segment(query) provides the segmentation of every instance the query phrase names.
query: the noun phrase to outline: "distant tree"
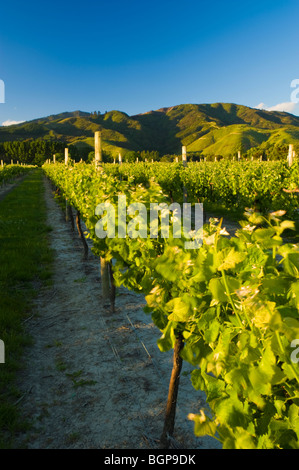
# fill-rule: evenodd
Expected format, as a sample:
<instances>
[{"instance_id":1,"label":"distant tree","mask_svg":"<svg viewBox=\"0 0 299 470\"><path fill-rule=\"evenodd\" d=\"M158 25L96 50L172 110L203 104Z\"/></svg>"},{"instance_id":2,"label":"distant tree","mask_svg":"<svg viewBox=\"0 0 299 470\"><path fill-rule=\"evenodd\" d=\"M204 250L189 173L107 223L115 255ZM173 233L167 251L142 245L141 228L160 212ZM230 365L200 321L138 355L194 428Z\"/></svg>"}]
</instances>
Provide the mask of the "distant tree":
<instances>
[{"instance_id":1,"label":"distant tree","mask_svg":"<svg viewBox=\"0 0 299 470\"><path fill-rule=\"evenodd\" d=\"M75 162L79 162L81 157L78 148L74 145L69 145L69 154L70 158L72 158Z\"/></svg>"},{"instance_id":2,"label":"distant tree","mask_svg":"<svg viewBox=\"0 0 299 470\"><path fill-rule=\"evenodd\" d=\"M31 164L37 164L41 165L48 159L52 159L53 155L58 153L59 151L63 151L65 144L62 142L52 140L48 140L38 139L39 140L21 141L16 141L4 142L0 144L0 153L6 163L9 163L11 159L18 161L22 163Z\"/></svg>"},{"instance_id":3,"label":"distant tree","mask_svg":"<svg viewBox=\"0 0 299 470\"><path fill-rule=\"evenodd\" d=\"M103 163L112 163L114 159L113 158L112 154L110 152L103 150L102 151L102 159ZM94 151L90 151L88 154L87 163L93 163L95 159L95 153Z\"/></svg>"},{"instance_id":4,"label":"distant tree","mask_svg":"<svg viewBox=\"0 0 299 470\"><path fill-rule=\"evenodd\" d=\"M160 160L162 162L173 162L174 160L173 161L173 156L169 155L163 155Z\"/></svg>"},{"instance_id":5,"label":"distant tree","mask_svg":"<svg viewBox=\"0 0 299 470\"><path fill-rule=\"evenodd\" d=\"M202 155L202 151L199 151L195 152L187 152L187 157L188 161L200 161L200 159Z\"/></svg>"},{"instance_id":6,"label":"distant tree","mask_svg":"<svg viewBox=\"0 0 299 470\"><path fill-rule=\"evenodd\" d=\"M124 161L129 163L131 162L135 162L138 157L140 160L140 153L138 152L133 151L129 151L125 153L124 157Z\"/></svg>"},{"instance_id":7,"label":"distant tree","mask_svg":"<svg viewBox=\"0 0 299 470\"><path fill-rule=\"evenodd\" d=\"M45 163L45 159L43 154L40 154L36 153L33 161L34 162L30 162L35 165L41 166Z\"/></svg>"},{"instance_id":8,"label":"distant tree","mask_svg":"<svg viewBox=\"0 0 299 470\"><path fill-rule=\"evenodd\" d=\"M94 161L95 157L95 153L94 151L90 151L88 154L87 163L92 163Z\"/></svg>"},{"instance_id":9,"label":"distant tree","mask_svg":"<svg viewBox=\"0 0 299 470\"><path fill-rule=\"evenodd\" d=\"M65 153L59 152L55 154L56 163L57 162L63 162L65 157L64 154Z\"/></svg>"}]
</instances>

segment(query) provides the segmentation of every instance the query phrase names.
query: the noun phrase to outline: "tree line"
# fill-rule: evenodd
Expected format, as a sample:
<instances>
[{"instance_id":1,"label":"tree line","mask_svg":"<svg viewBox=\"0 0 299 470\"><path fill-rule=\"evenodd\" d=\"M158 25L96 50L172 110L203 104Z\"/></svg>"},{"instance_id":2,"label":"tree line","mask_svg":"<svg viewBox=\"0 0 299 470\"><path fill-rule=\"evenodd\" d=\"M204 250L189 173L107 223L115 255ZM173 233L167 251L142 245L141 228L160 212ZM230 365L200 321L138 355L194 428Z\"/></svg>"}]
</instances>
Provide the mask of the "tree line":
<instances>
[{"instance_id":1,"label":"tree line","mask_svg":"<svg viewBox=\"0 0 299 470\"><path fill-rule=\"evenodd\" d=\"M54 154L64 151L65 144L63 142L55 141L34 140L32 141L14 141L4 142L0 143L0 156L4 163L10 163L12 159L15 162L19 161L20 163L37 165L40 166L48 159L52 159Z\"/></svg>"}]
</instances>

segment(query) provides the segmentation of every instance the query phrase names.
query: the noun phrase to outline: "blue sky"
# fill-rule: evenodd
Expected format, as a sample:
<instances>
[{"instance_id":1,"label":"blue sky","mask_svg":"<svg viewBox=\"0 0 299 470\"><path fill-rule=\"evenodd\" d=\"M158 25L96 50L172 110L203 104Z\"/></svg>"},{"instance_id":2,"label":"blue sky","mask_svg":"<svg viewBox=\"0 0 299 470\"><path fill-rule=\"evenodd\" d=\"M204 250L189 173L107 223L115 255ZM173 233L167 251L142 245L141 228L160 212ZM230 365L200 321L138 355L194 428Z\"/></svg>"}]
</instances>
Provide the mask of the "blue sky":
<instances>
[{"instance_id":1,"label":"blue sky","mask_svg":"<svg viewBox=\"0 0 299 470\"><path fill-rule=\"evenodd\" d=\"M299 104L294 103L294 96L299 102L299 0L219 1L187 0L183 1L169 0L105 0L80 2L65 0L47 2L8 0L1 5L0 52L0 79L5 83L5 103L0 103L0 123L28 120L61 112L77 110L102 112L118 109L130 115L164 107L187 103L231 102L254 107L283 110L299 115Z\"/></svg>"}]
</instances>

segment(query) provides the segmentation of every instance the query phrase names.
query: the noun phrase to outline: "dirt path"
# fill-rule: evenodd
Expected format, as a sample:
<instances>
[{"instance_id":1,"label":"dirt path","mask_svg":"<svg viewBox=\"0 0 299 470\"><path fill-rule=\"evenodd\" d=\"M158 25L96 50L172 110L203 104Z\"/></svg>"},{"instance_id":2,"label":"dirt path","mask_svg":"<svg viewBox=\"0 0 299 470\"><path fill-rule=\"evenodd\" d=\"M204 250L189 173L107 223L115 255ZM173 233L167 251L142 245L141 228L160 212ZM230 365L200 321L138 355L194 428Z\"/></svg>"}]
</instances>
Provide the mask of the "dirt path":
<instances>
[{"instance_id":1,"label":"dirt path","mask_svg":"<svg viewBox=\"0 0 299 470\"><path fill-rule=\"evenodd\" d=\"M90 254L88 261L83 261L81 242L65 222L63 212L54 200L50 184L45 180L48 223L54 230L50 233L50 242L55 251L53 286L40 290L36 304L36 315L25 323L34 340L34 345L24 351L24 368L19 377L19 385L23 394L20 406L24 417L32 423L32 427L28 432L17 437L17 445L30 448L95 448L118 449L145 449L158 448L163 424L169 380L172 366L172 353L161 353L155 343L161 334L152 323L151 317L143 312L144 298L124 289L119 289L116 301L116 311L113 315L102 306L99 272L99 260ZM203 395L193 389L190 379L191 366L185 363L181 377L176 424L175 444L186 449L219 448L217 441L208 437L199 439L194 436L192 423L187 418L188 413L197 413L205 403Z\"/></svg>"}]
</instances>

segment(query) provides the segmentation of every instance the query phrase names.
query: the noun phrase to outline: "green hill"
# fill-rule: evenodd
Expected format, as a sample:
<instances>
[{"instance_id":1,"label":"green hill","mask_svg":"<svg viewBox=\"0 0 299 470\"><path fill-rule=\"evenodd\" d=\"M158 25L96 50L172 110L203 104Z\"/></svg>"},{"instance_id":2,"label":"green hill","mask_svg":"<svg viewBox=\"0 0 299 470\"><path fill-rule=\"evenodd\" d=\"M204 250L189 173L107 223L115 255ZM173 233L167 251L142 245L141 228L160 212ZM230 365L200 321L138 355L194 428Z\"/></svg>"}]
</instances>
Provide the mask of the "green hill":
<instances>
[{"instance_id":1,"label":"green hill","mask_svg":"<svg viewBox=\"0 0 299 470\"><path fill-rule=\"evenodd\" d=\"M149 150L157 150L161 155L168 154L180 153L182 145L186 145L189 152L201 152L206 155L216 154L225 156L234 154L240 150L244 151L268 142L274 145L293 143L299 143L299 117L285 112L271 112L229 103L216 103L212 104L186 104L170 107L132 116L120 111L111 111L104 114L83 112L79 111L67 112L7 127L0 127L0 142L8 141L41 139L46 140L57 140L76 145L78 148L87 147L93 148L94 131L102 130L102 137L103 149L115 155L119 152Z\"/></svg>"}]
</instances>

